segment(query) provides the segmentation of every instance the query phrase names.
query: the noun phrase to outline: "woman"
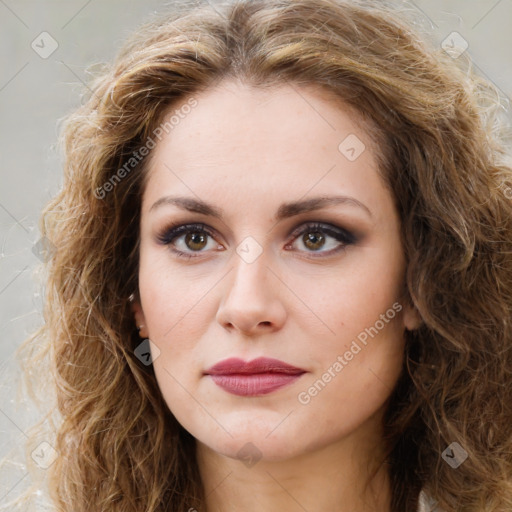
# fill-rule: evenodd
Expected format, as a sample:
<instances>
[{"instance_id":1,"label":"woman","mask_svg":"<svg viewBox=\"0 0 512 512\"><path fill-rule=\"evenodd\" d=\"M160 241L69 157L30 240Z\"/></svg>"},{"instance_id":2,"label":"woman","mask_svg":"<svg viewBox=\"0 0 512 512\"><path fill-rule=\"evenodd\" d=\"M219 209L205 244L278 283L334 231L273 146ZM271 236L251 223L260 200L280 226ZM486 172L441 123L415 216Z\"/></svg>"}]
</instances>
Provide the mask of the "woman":
<instances>
[{"instance_id":1,"label":"woman","mask_svg":"<svg viewBox=\"0 0 512 512\"><path fill-rule=\"evenodd\" d=\"M450 57L429 47L390 11L334 0L249 0L214 7L185 5L170 17L142 28L125 46L111 70L98 78L86 103L68 119L64 132L66 158L64 187L43 212L42 231L56 249L48 265L46 324L37 337L51 355L60 420L52 446L58 455L48 469L49 488L57 510L162 511L306 510L403 512L415 510L503 511L512 509L511 403L512 209L510 201L511 167L488 106L492 86L457 68Z\"/></svg>"}]
</instances>

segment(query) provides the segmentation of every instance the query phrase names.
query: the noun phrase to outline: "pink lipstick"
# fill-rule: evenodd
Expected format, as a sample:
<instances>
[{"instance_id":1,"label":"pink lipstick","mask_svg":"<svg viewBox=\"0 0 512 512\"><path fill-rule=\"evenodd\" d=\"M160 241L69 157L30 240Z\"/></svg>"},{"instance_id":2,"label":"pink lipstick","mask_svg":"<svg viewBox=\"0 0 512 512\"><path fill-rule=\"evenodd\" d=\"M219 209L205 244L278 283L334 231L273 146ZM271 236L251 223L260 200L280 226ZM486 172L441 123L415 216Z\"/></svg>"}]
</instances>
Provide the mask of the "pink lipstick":
<instances>
[{"instance_id":1,"label":"pink lipstick","mask_svg":"<svg viewBox=\"0 0 512 512\"><path fill-rule=\"evenodd\" d=\"M267 394L293 382L306 372L304 369L298 368L276 359L262 357L246 362L238 358L231 358L221 361L205 371L205 375L209 375L216 384L226 391L239 396L254 396Z\"/></svg>"}]
</instances>

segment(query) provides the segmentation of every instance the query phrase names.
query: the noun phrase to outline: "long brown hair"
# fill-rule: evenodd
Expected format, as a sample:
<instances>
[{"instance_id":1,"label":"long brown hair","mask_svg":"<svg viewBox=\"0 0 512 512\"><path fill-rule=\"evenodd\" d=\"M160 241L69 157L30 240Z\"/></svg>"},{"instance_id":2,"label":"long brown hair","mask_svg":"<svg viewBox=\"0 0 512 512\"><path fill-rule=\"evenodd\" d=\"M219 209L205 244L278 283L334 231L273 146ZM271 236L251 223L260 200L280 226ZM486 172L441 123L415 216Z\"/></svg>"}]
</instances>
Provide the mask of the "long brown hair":
<instances>
[{"instance_id":1,"label":"long brown hair","mask_svg":"<svg viewBox=\"0 0 512 512\"><path fill-rule=\"evenodd\" d=\"M498 103L495 87L473 74L464 55L456 61L432 46L392 11L377 6L377 2L346 2L339 0L247 0L206 5L183 1L170 15L145 24L125 45L112 66L90 85L92 93L84 104L66 120L62 135L65 158L64 187L42 212L41 232L56 249L47 263L45 324L26 344L28 369L44 355L48 358L60 416L52 443L59 455L48 471L50 493L58 511L169 511L202 510L204 498L195 460L194 439L178 424L162 398L151 367L146 368L133 353L140 341L134 326L128 298L138 290L138 227L147 158L127 164L154 133L174 104L192 98L222 79L233 78L259 88L282 84L319 87L358 112L378 142L380 170L393 195L401 220L403 245L407 260L406 291L424 321L418 330L407 333L403 372L390 400L385 427L394 512L416 511L419 491L424 488L445 511L512 511L512 171L493 105ZM468 457L455 470L443 458L442 453L456 442Z\"/></svg>"}]
</instances>

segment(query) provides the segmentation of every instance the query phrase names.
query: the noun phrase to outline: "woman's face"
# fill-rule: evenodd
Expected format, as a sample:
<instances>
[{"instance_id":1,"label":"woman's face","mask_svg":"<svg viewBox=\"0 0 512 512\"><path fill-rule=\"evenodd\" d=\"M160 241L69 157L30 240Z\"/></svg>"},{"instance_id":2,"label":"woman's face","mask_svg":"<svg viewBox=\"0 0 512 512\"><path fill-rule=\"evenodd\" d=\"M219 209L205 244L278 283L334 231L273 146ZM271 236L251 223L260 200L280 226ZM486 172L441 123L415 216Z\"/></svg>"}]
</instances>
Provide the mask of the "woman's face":
<instances>
[{"instance_id":1,"label":"woman's face","mask_svg":"<svg viewBox=\"0 0 512 512\"><path fill-rule=\"evenodd\" d=\"M378 433L380 417L401 369L405 328L414 329L419 319L401 300L405 263L399 236L400 224L391 195L379 176L368 134L356 124L356 119L315 89L284 86L262 91L230 81L195 97L194 108L188 108L156 144L142 201L139 283L140 303L134 305L138 325L143 324L142 335L151 338L156 378L166 403L181 425L210 450L236 458L252 454L270 460L282 459ZM230 357L249 362L261 357L277 359L296 368L286 370L279 364L256 365L246 373L229 363L215 375L207 370Z\"/></svg>"}]
</instances>

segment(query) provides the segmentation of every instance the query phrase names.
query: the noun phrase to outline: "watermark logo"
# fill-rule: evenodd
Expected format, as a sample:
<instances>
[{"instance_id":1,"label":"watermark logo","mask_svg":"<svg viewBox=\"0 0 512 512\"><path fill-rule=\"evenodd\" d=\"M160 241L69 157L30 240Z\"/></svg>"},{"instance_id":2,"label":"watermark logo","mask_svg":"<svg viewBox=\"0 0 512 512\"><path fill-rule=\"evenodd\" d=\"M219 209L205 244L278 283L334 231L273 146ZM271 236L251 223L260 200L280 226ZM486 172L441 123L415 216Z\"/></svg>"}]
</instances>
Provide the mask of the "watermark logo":
<instances>
[{"instance_id":1,"label":"watermark logo","mask_svg":"<svg viewBox=\"0 0 512 512\"><path fill-rule=\"evenodd\" d=\"M452 468L456 469L468 458L468 454L460 444L456 442L452 442L442 453L442 457Z\"/></svg>"},{"instance_id":2,"label":"watermark logo","mask_svg":"<svg viewBox=\"0 0 512 512\"><path fill-rule=\"evenodd\" d=\"M49 261L53 256L55 252L55 246L46 236L42 236L33 246L32 249L32 253L39 259L43 262Z\"/></svg>"},{"instance_id":3,"label":"watermark logo","mask_svg":"<svg viewBox=\"0 0 512 512\"><path fill-rule=\"evenodd\" d=\"M253 467L262 457L262 453L252 442L247 442L237 453L237 458L239 459L249 468Z\"/></svg>"},{"instance_id":4,"label":"watermark logo","mask_svg":"<svg viewBox=\"0 0 512 512\"><path fill-rule=\"evenodd\" d=\"M354 161L363 153L366 148L365 144L354 134L350 134L339 144L338 149L349 161Z\"/></svg>"},{"instance_id":5,"label":"watermark logo","mask_svg":"<svg viewBox=\"0 0 512 512\"><path fill-rule=\"evenodd\" d=\"M34 51L43 59L49 58L57 49L59 45L57 41L47 32L43 31L32 41L31 46Z\"/></svg>"},{"instance_id":6,"label":"watermark logo","mask_svg":"<svg viewBox=\"0 0 512 512\"><path fill-rule=\"evenodd\" d=\"M507 185L503 184L501 187L503 194L507 199L512 200L512 187L511 187Z\"/></svg>"},{"instance_id":7,"label":"watermark logo","mask_svg":"<svg viewBox=\"0 0 512 512\"><path fill-rule=\"evenodd\" d=\"M134 352L137 358L146 366L150 365L160 356L161 352L157 345L152 342L149 338L145 338L137 347Z\"/></svg>"},{"instance_id":8,"label":"watermark logo","mask_svg":"<svg viewBox=\"0 0 512 512\"><path fill-rule=\"evenodd\" d=\"M452 59L456 59L466 51L469 46L469 44L459 32L453 31L442 41L441 46L442 48Z\"/></svg>"},{"instance_id":9,"label":"watermark logo","mask_svg":"<svg viewBox=\"0 0 512 512\"><path fill-rule=\"evenodd\" d=\"M236 251L239 256L247 263L252 263L262 254L263 250L261 246L252 236L248 236L237 246Z\"/></svg>"},{"instance_id":10,"label":"watermark logo","mask_svg":"<svg viewBox=\"0 0 512 512\"><path fill-rule=\"evenodd\" d=\"M44 441L37 446L31 453L31 457L38 466L42 469L48 469L55 461L58 457L58 453L48 442Z\"/></svg>"}]
</instances>

